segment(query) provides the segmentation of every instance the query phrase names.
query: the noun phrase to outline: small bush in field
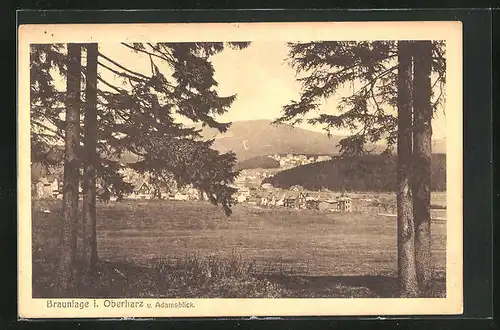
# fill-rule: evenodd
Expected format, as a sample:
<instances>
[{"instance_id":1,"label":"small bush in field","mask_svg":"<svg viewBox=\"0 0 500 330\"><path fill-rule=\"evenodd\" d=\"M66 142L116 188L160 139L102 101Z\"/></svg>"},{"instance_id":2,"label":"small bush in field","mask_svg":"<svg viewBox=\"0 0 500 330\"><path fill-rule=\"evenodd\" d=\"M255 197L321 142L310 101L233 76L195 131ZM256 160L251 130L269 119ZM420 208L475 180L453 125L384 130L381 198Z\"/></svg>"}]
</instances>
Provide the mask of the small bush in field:
<instances>
[{"instance_id":1,"label":"small bush in field","mask_svg":"<svg viewBox=\"0 0 500 330\"><path fill-rule=\"evenodd\" d=\"M255 261L245 261L239 254L233 253L228 258L215 257L202 257L197 254L187 254L183 257L177 256L173 258L158 259L154 261L154 267L160 280L168 282L170 288L176 288L183 292L183 296L190 297L265 297L269 298L281 296L282 289L278 284L272 283L266 278L261 279L256 277L254 273Z\"/></svg>"},{"instance_id":2,"label":"small bush in field","mask_svg":"<svg viewBox=\"0 0 500 330\"><path fill-rule=\"evenodd\" d=\"M182 281L186 283L196 283L204 281L210 278L242 278L252 276L254 268L254 262L245 261L241 256L234 253L227 258L210 257L202 257L195 253L187 254L183 257L177 256L170 258L156 259L153 263L158 275L166 279Z\"/></svg>"},{"instance_id":3,"label":"small bush in field","mask_svg":"<svg viewBox=\"0 0 500 330\"><path fill-rule=\"evenodd\" d=\"M277 298L283 296L284 288L279 284L270 282L267 278L259 279L252 277L241 278L229 277L225 278L213 279L208 282L203 293L202 293L201 297L213 297L236 298L240 297L259 298Z\"/></svg>"}]
</instances>

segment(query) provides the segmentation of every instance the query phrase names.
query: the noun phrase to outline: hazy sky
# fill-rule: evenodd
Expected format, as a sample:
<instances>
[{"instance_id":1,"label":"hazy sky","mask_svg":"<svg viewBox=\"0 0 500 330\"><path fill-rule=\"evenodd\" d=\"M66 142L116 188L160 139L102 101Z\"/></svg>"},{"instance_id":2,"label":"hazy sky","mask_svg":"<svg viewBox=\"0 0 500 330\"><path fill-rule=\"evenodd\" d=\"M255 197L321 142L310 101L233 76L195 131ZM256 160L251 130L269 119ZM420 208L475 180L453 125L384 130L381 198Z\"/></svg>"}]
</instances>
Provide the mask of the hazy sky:
<instances>
[{"instance_id":1,"label":"hazy sky","mask_svg":"<svg viewBox=\"0 0 500 330\"><path fill-rule=\"evenodd\" d=\"M227 49L211 58L215 71L215 77L219 85L217 89L221 96L237 94L237 98L231 107L228 113L220 117L220 121L236 121L258 119L275 119L279 117L283 106L291 101L299 99L301 86L296 80L295 72L285 61L288 49L286 43L280 42L253 42L250 47L242 50ZM152 74L148 56L135 54L124 46L118 44L99 44L100 51L111 58L116 59L125 66L147 75ZM321 112L335 113L338 97L350 95L352 87L345 87L337 95L322 106ZM433 132L434 138L441 138L445 136L446 126L444 115L439 115L433 122ZM114 80L114 74L100 67L98 72L106 79ZM321 131L321 127L304 124L300 127L317 131ZM160 64L158 59L157 64L163 72L169 72L168 67ZM348 134L348 131L338 131L337 134ZM101 58L102 62L108 64L105 60Z\"/></svg>"}]
</instances>

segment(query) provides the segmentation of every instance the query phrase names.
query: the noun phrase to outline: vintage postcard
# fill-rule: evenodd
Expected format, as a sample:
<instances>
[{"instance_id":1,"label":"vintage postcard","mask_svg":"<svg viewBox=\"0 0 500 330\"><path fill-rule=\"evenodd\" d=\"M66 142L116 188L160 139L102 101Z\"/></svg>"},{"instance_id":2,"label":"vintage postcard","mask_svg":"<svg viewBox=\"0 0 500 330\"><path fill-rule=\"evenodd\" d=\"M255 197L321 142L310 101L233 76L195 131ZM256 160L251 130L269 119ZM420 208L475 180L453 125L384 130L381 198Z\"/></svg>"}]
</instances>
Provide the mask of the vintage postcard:
<instances>
[{"instance_id":1,"label":"vintage postcard","mask_svg":"<svg viewBox=\"0 0 500 330\"><path fill-rule=\"evenodd\" d=\"M57 318L317 316L439 315L463 313L462 243L462 23L444 22L350 22L20 25L18 32L18 210L19 318Z\"/></svg>"}]
</instances>

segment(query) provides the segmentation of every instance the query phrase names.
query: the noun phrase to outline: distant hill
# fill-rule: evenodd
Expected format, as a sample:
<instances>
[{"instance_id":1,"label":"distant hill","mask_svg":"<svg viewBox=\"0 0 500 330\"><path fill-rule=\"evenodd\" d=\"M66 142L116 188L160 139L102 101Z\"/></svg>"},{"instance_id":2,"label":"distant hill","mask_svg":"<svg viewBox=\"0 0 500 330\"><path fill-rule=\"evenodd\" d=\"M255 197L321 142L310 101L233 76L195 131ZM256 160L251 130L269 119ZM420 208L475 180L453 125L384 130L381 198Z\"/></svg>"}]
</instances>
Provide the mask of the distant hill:
<instances>
[{"instance_id":1,"label":"distant hill","mask_svg":"<svg viewBox=\"0 0 500 330\"><path fill-rule=\"evenodd\" d=\"M255 156L257 157L250 158L237 163L236 168L237 170L263 168L261 169L279 168L280 166L280 162L268 156Z\"/></svg>"},{"instance_id":2,"label":"distant hill","mask_svg":"<svg viewBox=\"0 0 500 330\"><path fill-rule=\"evenodd\" d=\"M342 137L334 136L330 138L325 134L299 128L295 128L285 125L272 125L270 120L254 120L250 121L240 121L234 122L226 133L220 134L216 129L204 128L201 134L206 138L215 138L214 147L221 152L225 152L232 151L236 153L237 158L241 161L259 156L275 154L308 154L329 155L338 154L338 149L336 146Z\"/></svg>"},{"instance_id":3,"label":"distant hill","mask_svg":"<svg viewBox=\"0 0 500 330\"><path fill-rule=\"evenodd\" d=\"M396 159L394 156L369 155L365 156L337 157L333 160L305 165L280 172L269 178L263 182L271 183L274 187L289 188L297 184L309 190L318 190L324 188L339 191L345 190L350 191L395 191L397 179L396 166ZM431 177L431 189L434 191L442 191L446 190L446 154L432 154Z\"/></svg>"},{"instance_id":4,"label":"distant hill","mask_svg":"<svg viewBox=\"0 0 500 330\"><path fill-rule=\"evenodd\" d=\"M325 134L300 128L294 128L287 125L275 125L269 120L253 120L249 121L234 121L226 133L222 134L215 129L207 128L202 128L202 136L207 139L214 138L214 148L222 152L234 151L239 162L238 168L254 168L258 162L265 161L263 166L273 166L268 159L258 157L274 154L280 154L325 155L339 155L338 143L344 136L333 136L329 137ZM446 153L446 139L433 140L433 153ZM53 161L63 162L64 146L57 146L49 158ZM139 157L129 152L124 152L120 158L121 163L133 163L139 160ZM379 144L374 147L376 153L384 150L384 144ZM247 163L241 163L253 158L257 158Z\"/></svg>"},{"instance_id":5,"label":"distant hill","mask_svg":"<svg viewBox=\"0 0 500 330\"><path fill-rule=\"evenodd\" d=\"M274 125L270 120L253 120L249 121L234 121L227 132L222 134L215 129L207 128L202 128L202 136L205 138L214 138L214 148L222 152L234 151L240 161L259 156L275 154L298 154L321 155L339 155L339 150L338 143L344 137L336 135L329 137L326 134L286 125ZM433 153L446 153L446 140L442 140L437 140L433 142ZM385 148L383 144L373 145L375 153L383 151Z\"/></svg>"}]
</instances>

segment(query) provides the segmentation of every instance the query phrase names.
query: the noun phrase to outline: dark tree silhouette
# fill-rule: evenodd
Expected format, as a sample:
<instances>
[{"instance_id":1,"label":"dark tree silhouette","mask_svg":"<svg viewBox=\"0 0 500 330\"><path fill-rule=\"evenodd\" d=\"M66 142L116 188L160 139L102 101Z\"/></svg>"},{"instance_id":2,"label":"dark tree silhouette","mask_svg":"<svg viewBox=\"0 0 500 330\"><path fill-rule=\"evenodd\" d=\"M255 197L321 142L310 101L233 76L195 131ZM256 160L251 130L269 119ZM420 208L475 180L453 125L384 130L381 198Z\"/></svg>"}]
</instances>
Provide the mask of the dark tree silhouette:
<instances>
[{"instance_id":1,"label":"dark tree silhouette","mask_svg":"<svg viewBox=\"0 0 500 330\"><path fill-rule=\"evenodd\" d=\"M212 149L213 141L203 141L200 130L177 123L174 117L180 115L194 122L225 132L231 123L220 123L214 117L226 112L235 99L236 95L221 97L213 88L218 85L214 78L214 69L208 58L223 50L227 46L238 48L247 47L247 43L162 43L131 44L123 43L123 47L148 57L151 65L151 76L146 76L122 65L99 52L99 65L103 70L107 70L121 77L130 90L112 84L99 76L98 83L114 91L109 92L98 89L102 116L108 124L99 131L107 142L108 151L118 158L125 150L139 156L139 161L129 166L140 172L150 174L156 184L161 184L163 177L167 185L172 176L180 187L189 184L205 192L214 204L221 204L227 214L231 214L232 194L236 191L228 186L239 173L232 168L236 160L234 153L221 154ZM168 76L159 70L160 63L169 67L172 72Z\"/></svg>"},{"instance_id":2,"label":"dark tree silhouette","mask_svg":"<svg viewBox=\"0 0 500 330\"><path fill-rule=\"evenodd\" d=\"M61 244L61 252L59 264L59 289L64 293L71 289L74 284L74 265L77 243L77 222L78 216L79 182L80 170L79 147L80 109L81 105L80 96L81 45L77 44L68 44L68 61L67 66L68 74L67 85L65 129L65 146L64 169L63 204L63 218Z\"/></svg>"},{"instance_id":3,"label":"dark tree silhouette","mask_svg":"<svg viewBox=\"0 0 500 330\"><path fill-rule=\"evenodd\" d=\"M413 130L413 181L412 185L413 195L413 209L416 233L416 244L415 249L417 265L417 276L420 289L425 292L429 286L432 274L431 239L430 191L431 183L431 148L432 130L431 121L433 112L431 102L431 97L432 45L430 41L414 41L414 72L413 105L414 109Z\"/></svg>"},{"instance_id":4,"label":"dark tree silhouette","mask_svg":"<svg viewBox=\"0 0 500 330\"><path fill-rule=\"evenodd\" d=\"M398 261L398 271L401 284L401 295L405 297L415 297L418 293L418 286L416 274L416 265L414 249L415 239L415 232L414 219L412 211L413 200L411 186L412 144L412 54L411 43L401 40L398 44L398 57L399 61L398 80L398 126L397 149L397 205Z\"/></svg>"},{"instance_id":5,"label":"dark tree silhouette","mask_svg":"<svg viewBox=\"0 0 500 330\"><path fill-rule=\"evenodd\" d=\"M64 101L65 93L58 92L55 88L52 76L54 71L65 77L66 75L66 63L67 55L62 53L64 46L57 44L44 44L42 45L32 45L30 53L30 88L31 160L33 163L40 164L47 166L53 166L60 165L63 159L63 148L54 148L55 143L63 144L64 138L65 122L60 118L65 111L65 105Z\"/></svg>"},{"instance_id":6,"label":"dark tree silhouette","mask_svg":"<svg viewBox=\"0 0 500 330\"><path fill-rule=\"evenodd\" d=\"M212 149L213 141L203 141L199 130L176 122L176 116L181 116L223 132L229 127L231 123L220 123L214 117L226 112L235 99L235 95L221 97L215 90L214 69L210 61L211 56L223 50L225 46L244 49L249 43L164 43L128 44L124 43L120 45L150 59L151 75L145 75L100 52L97 45L87 45L87 67L84 73L86 83L84 123L71 121L71 129L74 148L68 154L68 143L66 143L66 158L78 148L80 135L77 130L83 124L85 161L84 176L85 193L84 210L85 224L83 228L87 265L92 273L97 259L95 207L95 181L100 181L118 196L130 190L131 186L125 182L119 170L125 166L119 160L124 153L134 153L140 160L128 165L137 171L150 174L159 185L162 178L174 179L179 186L190 184L205 192L212 203L221 205L229 217L235 189L230 186L239 172L233 170L236 159L233 153L222 154ZM81 90L73 85L81 81L82 75L65 61L73 54L65 53L63 45L33 45L31 50L32 60L31 95L32 141L35 158L43 162L47 161L46 153L65 138L63 130L67 125L66 120L59 119L65 112L69 120L76 110L74 103L65 108L60 104L67 94ZM58 69L71 86L64 92L56 91L53 82L53 69ZM123 80L119 83L107 80L96 70L96 65L102 70L111 72ZM65 163L65 172L72 173L82 165L72 157L72 167ZM78 190L78 182L74 180L65 180L65 186L69 185ZM165 74L159 68L160 62L172 71ZM77 215L72 213L73 226L77 224ZM64 252L75 255L75 248Z\"/></svg>"},{"instance_id":7,"label":"dark tree silhouette","mask_svg":"<svg viewBox=\"0 0 500 330\"><path fill-rule=\"evenodd\" d=\"M86 45L86 53L87 57L86 64L86 75L85 106L84 129L84 153L83 190L83 215L82 219L83 255L86 267L92 273L96 271L97 257L96 211L97 193L96 181L97 173L96 169L99 162L99 156L97 153L97 69L98 45L95 43Z\"/></svg>"},{"instance_id":8,"label":"dark tree silhouette","mask_svg":"<svg viewBox=\"0 0 500 330\"><path fill-rule=\"evenodd\" d=\"M413 207L413 211L419 219L418 224L416 263L419 268L419 278L422 282L429 274L430 239L429 222L426 210L431 205L427 199L429 186L427 173L430 173L430 156L426 154L430 136L427 127L420 140L418 131L417 140L409 141L407 127L410 126L413 134L413 124L407 113L412 118L416 111L423 111L421 125L430 127L430 114L442 104L444 97L442 92L445 81L445 68L444 43L440 41L427 42L424 50L415 55L416 48L410 46L409 55L401 57L399 43L392 41L372 41L351 42L322 41L324 42L290 43L289 59L291 64L296 70L303 88L298 101L292 101L284 107L282 115L276 122L294 124L306 121L311 124L323 125L328 133L333 129L348 129L353 133L340 141L341 152L345 155L358 155L370 152L368 146L379 141L385 141L387 147L383 154L391 154L396 143L398 147L398 164L398 231L398 264L400 268L402 295L415 295L413 274L417 271L409 254L413 247L413 238L403 239L403 234L414 236L413 215L408 214L408 203L412 203L412 191L418 191L418 206ZM324 113L321 108L323 100L331 98L337 91L351 83L354 90L351 95L340 98L335 114ZM424 150L419 151L425 161L425 171L422 166L411 176L414 166L408 162L413 162L413 143L420 143ZM409 56L409 65L420 71L414 71L405 63L404 72L408 72L410 76L399 73L398 68L404 69L398 61L403 58L407 61ZM411 107L413 97L419 97L416 108ZM434 83L430 83L429 78L433 73L436 77ZM432 94L435 86L439 87L439 94ZM415 85L411 84L414 74L418 81ZM400 95L401 91L410 95ZM395 115L399 111L398 115L404 114L399 118ZM406 173L401 173L402 167Z\"/></svg>"},{"instance_id":9,"label":"dark tree silhouette","mask_svg":"<svg viewBox=\"0 0 500 330\"><path fill-rule=\"evenodd\" d=\"M347 190L352 191L394 192L397 191L397 171L396 166L397 160L397 156L390 156L375 154L371 155L336 157L329 161L313 163L278 172L274 175L264 180L265 183L271 183L274 187L286 189L294 185L300 185L309 190L319 190L325 188L330 190L339 191ZM446 154L432 154L432 160L431 187L432 191L446 191Z\"/></svg>"}]
</instances>

